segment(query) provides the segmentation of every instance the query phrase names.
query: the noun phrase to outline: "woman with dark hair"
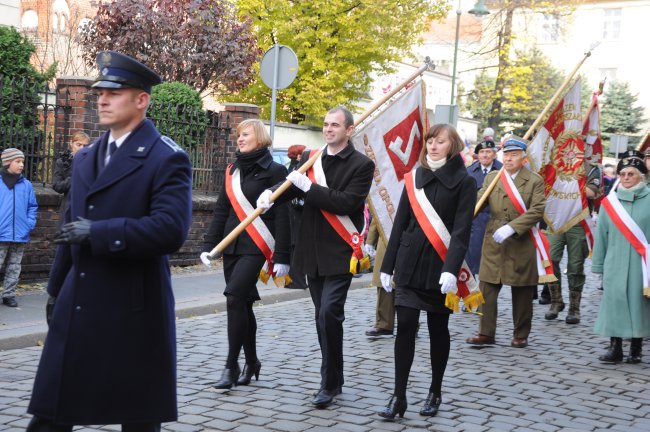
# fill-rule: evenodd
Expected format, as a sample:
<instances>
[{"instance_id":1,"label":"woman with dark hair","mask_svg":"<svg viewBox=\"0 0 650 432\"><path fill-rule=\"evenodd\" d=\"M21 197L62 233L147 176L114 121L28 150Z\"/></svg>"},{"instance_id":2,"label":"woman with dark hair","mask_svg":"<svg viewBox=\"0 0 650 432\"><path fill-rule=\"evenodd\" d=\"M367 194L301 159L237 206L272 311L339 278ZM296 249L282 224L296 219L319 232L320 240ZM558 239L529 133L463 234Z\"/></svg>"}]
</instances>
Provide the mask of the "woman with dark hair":
<instances>
[{"instance_id":1,"label":"woman with dark hair","mask_svg":"<svg viewBox=\"0 0 650 432\"><path fill-rule=\"evenodd\" d=\"M447 292L455 293L457 278L468 246L476 197L476 182L468 174L460 154L465 145L452 125L440 124L430 128L425 137L426 143L421 152L419 160L420 165L404 177L405 187L401 197L381 270L381 281L386 290L390 290L392 274L396 292L395 301L398 323L394 352L395 358L395 390L387 406L377 414L383 418L392 419L397 415L402 417L407 408L406 388L414 354L416 333L421 310L426 312L430 341L430 357L432 369L432 380L428 395L420 412L422 416L436 416L441 402L441 388L450 348L450 337L448 327L449 314L453 312L444 305ZM431 242L437 235L439 241L435 244Z\"/></svg>"},{"instance_id":2,"label":"woman with dark hair","mask_svg":"<svg viewBox=\"0 0 650 432\"><path fill-rule=\"evenodd\" d=\"M258 379L261 366L256 350L256 320L253 310L253 303L260 299L256 284L262 270L271 277L282 278L288 274L290 255L290 237L287 205L276 205L250 224L240 236L227 246L223 253L224 274L227 285L224 292L227 298L227 325L229 349L225 367L220 380L214 388L227 389L237 385L249 385L253 375ZM237 126L237 142L236 161L227 168L225 186L219 196L213 220L204 239L203 250L209 251L237 226L244 219L255 210L255 201L262 191L284 180L287 174L285 167L273 161L269 148L271 139L263 123L256 119L247 119ZM246 361L240 377L238 358L243 346ZM206 251L200 255L204 263L208 256Z\"/></svg>"}]
</instances>

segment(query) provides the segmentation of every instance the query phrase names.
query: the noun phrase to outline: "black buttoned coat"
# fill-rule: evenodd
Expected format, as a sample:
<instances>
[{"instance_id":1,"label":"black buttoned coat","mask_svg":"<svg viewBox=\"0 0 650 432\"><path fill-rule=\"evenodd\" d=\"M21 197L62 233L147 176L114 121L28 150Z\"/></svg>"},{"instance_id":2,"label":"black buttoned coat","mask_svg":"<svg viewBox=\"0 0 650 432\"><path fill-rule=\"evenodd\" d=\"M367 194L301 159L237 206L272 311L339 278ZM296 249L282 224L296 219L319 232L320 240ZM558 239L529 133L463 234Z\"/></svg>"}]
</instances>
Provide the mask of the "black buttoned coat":
<instances>
[{"instance_id":1,"label":"black buttoned coat","mask_svg":"<svg viewBox=\"0 0 650 432\"><path fill-rule=\"evenodd\" d=\"M100 172L108 138L108 132L91 146L80 150L74 160L67 222L82 217L92 220L89 245L58 246L47 289L50 295L57 297L49 330L35 380L28 413L63 424L104 424L165 422L177 419L176 394L176 344L174 302L167 255L179 249L186 238L191 220L191 166L187 155L168 138L162 138L150 120L144 120L112 156L109 164Z\"/></svg>"},{"instance_id":2,"label":"black buttoned coat","mask_svg":"<svg viewBox=\"0 0 650 432\"><path fill-rule=\"evenodd\" d=\"M304 197L304 204L292 264L298 271L311 277L349 274L352 249L336 232L327 221L320 210L323 209L334 214L349 216L360 234L364 226L364 204L370 189L375 165L369 158L356 150L350 141L347 146L336 155L328 156L325 151L322 155L323 168L328 186L327 188L314 183L306 194L293 185L279 200L284 201L297 197ZM301 156L301 165L309 159L309 150Z\"/></svg>"},{"instance_id":3,"label":"black buttoned coat","mask_svg":"<svg viewBox=\"0 0 650 432\"><path fill-rule=\"evenodd\" d=\"M439 281L441 273L446 272L458 275L468 247L474 208L476 201L476 184L474 179L468 175L461 157L457 155L449 160L444 166L435 171L418 167L415 172L415 183L417 188L423 188L426 196L440 217L451 236L446 261L442 260L427 238L416 218L405 189L402 193L381 269L383 273L393 274L394 281L397 286L395 304L433 312L452 312L444 306L445 295L441 293Z\"/></svg>"},{"instance_id":4,"label":"black buttoned coat","mask_svg":"<svg viewBox=\"0 0 650 432\"><path fill-rule=\"evenodd\" d=\"M263 191L284 180L287 174L287 169L282 165L273 161L271 153L267 151L254 165L251 169L241 175L241 186L242 192L254 209L257 199ZM275 239L275 250L273 258L274 263L289 264L291 239L289 219L289 209L287 204L282 203L274 206L260 217ZM213 219L204 238L203 250L208 252L236 227L240 222L228 197L224 186L219 196L214 213ZM223 250L224 254L243 255L248 254L261 255L262 251L256 245L245 230L231 243ZM236 161L230 169L241 169Z\"/></svg>"}]
</instances>

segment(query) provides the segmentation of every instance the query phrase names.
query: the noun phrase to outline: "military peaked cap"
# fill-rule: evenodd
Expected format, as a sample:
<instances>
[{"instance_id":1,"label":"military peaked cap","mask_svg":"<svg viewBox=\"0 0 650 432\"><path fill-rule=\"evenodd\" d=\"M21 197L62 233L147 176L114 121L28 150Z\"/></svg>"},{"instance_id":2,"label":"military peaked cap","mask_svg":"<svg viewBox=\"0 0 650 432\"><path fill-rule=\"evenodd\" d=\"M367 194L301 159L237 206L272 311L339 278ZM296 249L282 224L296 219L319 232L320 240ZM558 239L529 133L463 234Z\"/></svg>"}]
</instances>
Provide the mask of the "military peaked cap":
<instances>
[{"instance_id":1,"label":"military peaked cap","mask_svg":"<svg viewBox=\"0 0 650 432\"><path fill-rule=\"evenodd\" d=\"M138 61L126 55L112 51L104 51L97 54L96 61L100 74L96 79L92 87L97 88L110 88L114 89L125 88L138 88L150 93L153 86L161 83L162 79L157 73Z\"/></svg>"}]
</instances>

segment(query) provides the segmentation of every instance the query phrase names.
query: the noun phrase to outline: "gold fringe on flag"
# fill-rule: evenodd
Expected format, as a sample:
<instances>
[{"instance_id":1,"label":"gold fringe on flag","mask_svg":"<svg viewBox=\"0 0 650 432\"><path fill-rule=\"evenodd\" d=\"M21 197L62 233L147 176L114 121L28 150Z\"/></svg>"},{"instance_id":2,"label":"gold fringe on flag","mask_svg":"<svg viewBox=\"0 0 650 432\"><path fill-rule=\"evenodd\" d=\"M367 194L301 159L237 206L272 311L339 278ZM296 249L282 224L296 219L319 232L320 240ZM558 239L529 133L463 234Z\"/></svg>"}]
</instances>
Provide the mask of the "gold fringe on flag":
<instances>
[{"instance_id":1,"label":"gold fringe on flag","mask_svg":"<svg viewBox=\"0 0 650 432\"><path fill-rule=\"evenodd\" d=\"M552 282L556 282L557 280L557 279L554 275L550 274L552 275L541 275L538 280L539 284L547 283Z\"/></svg>"}]
</instances>

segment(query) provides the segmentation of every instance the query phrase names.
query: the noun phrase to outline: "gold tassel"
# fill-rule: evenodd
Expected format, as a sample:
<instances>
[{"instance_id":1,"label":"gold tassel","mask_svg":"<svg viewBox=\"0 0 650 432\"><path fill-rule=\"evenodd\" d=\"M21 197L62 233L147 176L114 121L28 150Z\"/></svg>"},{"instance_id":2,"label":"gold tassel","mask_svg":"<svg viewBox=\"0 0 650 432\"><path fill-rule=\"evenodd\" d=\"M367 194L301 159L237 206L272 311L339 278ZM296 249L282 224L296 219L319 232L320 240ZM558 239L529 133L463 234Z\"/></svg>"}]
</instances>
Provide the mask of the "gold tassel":
<instances>
[{"instance_id":1,"label":"gold tassel","mask_svg":"<svg viewBox=\"0 0 650 432\"><path fill-rule=\"evenodd\" d=\"M541 275L538 280L539 284L541 284L551 282L556 282L557 280L557 279L554 275L550 274L552 275Z\"/></svg>"},{"instance_id":2,"label":"gold tassel","mask_svg":"<svg viewBox=\"0 0 650 432\"><path fill-rule=\"evenodd\" d=\"M459 305L460 299L457 295L450 292L446 294L445 305L448 309L449 309L453 311L455 313L459 312Z\"/></svg>"},{"instance_id":3,"label":"gold tassel","mask_svg":"<svg viewBox=\"0 0 650 432\"><path fill-rule=\"evenodd\" d=\"M269 279L269 275L264 268L260 272L259 276L259 280L260 280L265 284L267 284Z\"/></svg>"},{"instance_id":4,"label":"gold tassel","mask_svg":"<svg viewBox=\"0 0 650 432\"><path fill-rule=\"evenodd\" d=\"M354 256L353 255L350 261L350 272L353 276L354 275L357 273L357 266L359 262L359 260Z\"/></svg>"},{"instance_id":5,"label":"gold tassel","mask_svg":"<svg viewBox=\"0 0 650 432\"><path fill-rule=\"evenodd\" d=\"M547 267L551 266L551 261L547 260L543 260L542 263L545 268L549 268Z\"/></svg>"},{"instance_id":6,"label":"gold tassel","mask_svg":"<svg viewBox=\"0 0 650 432\"><path fill-rule=\"evenodd\" d=\"M360 269L361 271L370 269L371 262L370 261L370 257L366 255L361 259L359 263L360 265Z\"/></svg>"},{"instance_id":7,"label":"gold tassel","mask_svg":"<svg viewBox=\"0 0 650 432\"><path fill-rule=\"evenodd\" d=\"M643 294L646 298L650 298L650 287L644 287L643 290Z\"/></svg>"},{"instance_id":8,"label":"gold tassel","mask_svg":"<svg viewBox=\"0 0 650 432\"><path fill-rule=\"evenodd\" d=\"M465 306L468 311L475 311L480 305L485 303L482 293L480 291L476 291L463 298L463 302Z\"/></svg>"}]
</instances>

